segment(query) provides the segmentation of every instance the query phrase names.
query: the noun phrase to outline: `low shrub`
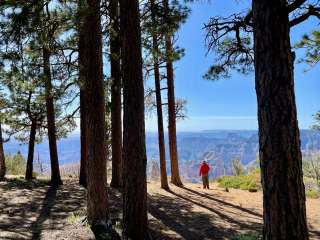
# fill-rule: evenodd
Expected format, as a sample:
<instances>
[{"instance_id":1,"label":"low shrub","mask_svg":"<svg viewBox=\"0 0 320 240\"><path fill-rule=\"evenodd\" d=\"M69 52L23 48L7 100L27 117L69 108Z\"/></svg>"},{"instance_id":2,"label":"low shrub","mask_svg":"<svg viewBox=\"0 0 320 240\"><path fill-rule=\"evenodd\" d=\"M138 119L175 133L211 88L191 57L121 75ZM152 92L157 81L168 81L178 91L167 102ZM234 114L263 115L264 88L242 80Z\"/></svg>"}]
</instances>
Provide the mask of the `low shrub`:
<instances>
[{"instance_id":1,"label":"low shrub","mask_svg":"<svg viewBox=\"0 0 320 240\"><path fill-rule=\"evenodd\" d=\"M262 240L262 236L256 233L251 233L253 234L242 234L235 236L237 237L232 238L232 240Z\"/></svg>"},{"instance_id":2,"label":"low shrub","mask_svg":"<svg viewBox=\"0 0 320 240\"><path fill-rule=\"evenodd\" d=\"M10 154L5 156L6 167L6 171L8 175L24 175L26 170L26 159L22 156L20 152L19 152L14 155L10 155Z\"/></svg>"},{"instance_id":3,"label":"low shrub","mask_svg":"<svg viewBox=\"0 0 320 240\"><path fill-rule=\"evenodd\" d=\"M218 185L219 187L224 188L231 188L245 190L261 190L262 188L260 180L260 170L254 170L247 175L231 176L224 176L217 179ZM316 184L311 185L307 180L309 179L305 178L304 177L304 181L306 186L306 197L309 198L320 198L320 192L318 189Z\"/></svg>"},{"instance_id":4,"label":"low shrub","mask_svg":"<svg viewBox=\"0 0 320 240\"><path fill-rule=\"evenodd\" d=\"M314 189L306 189L305 194L306 192L306 196L307 198L311 198L315 199L320 198L320 192L318 190Z\"/></svg>"},{"instance_id":5,"label":"low shrub","mask_svg":"<svg viewBox=\"0 0 320 240\"><path fill-rule=\"evenodd\" d=\"M258 171L253 171L247 175L231 176L225 176L218 178L217 182L219 187L228 188L232 188L244 190L255 189L259 190L261 189L260 176L260 172Z\"/></svg>"}]
</instances>

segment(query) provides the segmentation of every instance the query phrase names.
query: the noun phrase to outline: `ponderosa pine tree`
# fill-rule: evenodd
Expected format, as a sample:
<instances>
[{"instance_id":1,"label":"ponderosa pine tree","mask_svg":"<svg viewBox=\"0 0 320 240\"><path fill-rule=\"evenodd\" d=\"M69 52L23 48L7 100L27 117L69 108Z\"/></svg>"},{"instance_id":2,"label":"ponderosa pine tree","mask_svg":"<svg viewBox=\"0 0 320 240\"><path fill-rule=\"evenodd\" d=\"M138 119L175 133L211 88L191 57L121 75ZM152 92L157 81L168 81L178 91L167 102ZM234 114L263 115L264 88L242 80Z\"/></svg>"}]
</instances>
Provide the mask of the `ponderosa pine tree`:
<instances>
[{"instance_id":1,"label":"ponderosa pine tree","mask_svg":"<svg viewBox=\"0 0 320 240\"><path fill-rule=\"evenodd\" d=\"M273 1L253 1L253 9L247 13L233 14L230 18L213 17L206 26L207 32L206 38L209 50L214 49L218 56L216 63L209 70L205 77L214 80L220 77L229 77L232 70L236 70L242 73L247 73L255 68L256 88L258 104L259 135L262 183L264 196L264 239L308 239L308 233L306 221L304 185L303 184L299 129L298 129L294 87L293 67L295 54L291 52L290 39L289 35L290 29L303 22L312 16L319 16L320 10L314 2L303 0L291 1L275 0ZM254 32L254 45L253 39Z\"/></svg>"},{"instance_id":2,"label":"ponderosa pine tree","mask_svg":"<svg viewBox=\"0 0 320 240\"><path fill-rule=\"evenodd\" d=\"M87 109L86 98L86 70L85 66L86 62L85 47L86 41L85 43L86 34L85 30L82 26L85 12L85 7L86 5L84 0L78 0L77 19L77 23L79 36L78 41L78 59L79 77L80 99L80 143L81 147L80 165L79 184L83 186L83 187L87 187L87 158L88 154L87 133L87 123L86 125L87 118L86 107Z\"/></svg>"},{"instance_id":3,"label":"ponderosa pine tree","mask_svg":"<svg viewBox=\"0 0 320 240\"><path fill-rule=\"evenodd\" d=\"M152 49L153 59L154 77L155 83L156 103L157 113L158 135L159 154L160 158L160 172L161 188L168 190L169 188L167 177L166 164L165 144L164 135L163 118L162 103L162 99L160 77L160 70L159 57L160 53L159 49L157 28L158 24L157 19L157 8L154 0L150 0L150 4L152 27Z\"/></svg>"},{"instance_id":4,"label":"ponderosa pine tree","mask_svg":"<svg viewBox=\"0 0 320 240\"><path fill-rule=\"evenodd\" d=\"M166 59L167 77L167 84L168 114L168 126L169 148L170 152L171 174L171 182L175 185L179 186L183 186L180 176L179 170L178 155L177 145L176 126L176 114L175 101L174 78L174 73L172 56L173 52L173 47L172 40L173 36L169 30L165 36ZM169 23L169 12L170 14L169 1L167 0L163 0L164 8L164 14L165 18Z\"/></svg>"},{"instance_id":5,"label":"ponderosa pine tree","mask_svg":"<svg viewBox=\"0 0 320 240\"><path fill-rule=\"evenodd\" d=\"M93 227L106 223L108 216L107 180L106 175L106 159L105 136L105 102L103 76L102 45L101 17L100 14L100 0L88 0L84 2L83 20L80 21L80 37L84 39L79 39L79 51L82 55L81 67L83 71L83 75L85 83L86 95L86 131L87 152L87 213L89 224Z\"/></svg>"},{"instance_id":6,"label":"ponderosa pine tree","mask_svg":"<svg viewBox=\"0 0 320 240\"><path fill-rule=\"evenodd\" d=\"M124 107L123 126L124 130L123 135L124 186L123 193L123 231L124 239L148 239L147 199L146 167L147 159L146 155L145 138L144 98L144 87L142 69L141 36L139 9L139 0L120 0L120 24L122 44L121 61L122 59L123 87L123 95Z\"/></svg>"},{"instance_id":7,"label":"ponderosa pine tree","mask_svg":"<svg viewBox=\"0 0 320 240\"><path fill-rule=\"evenodd\" d=\"M19 141L24 143L28 142L28 153L26 169L25 179L29 180L33 179L33 172L34 149L35 143L40 141L45 132L44 126L45 124L45 105L43 102L43 97L40 91L43 89L33 85L33 81L26 77L23 82L18 78L8 78L14 83L8 89L9 93L8 106L6 110L6 119L5 124L10 127L6 131L7 136L14 136ZM38 138L36 135L38 130Z\"/></svg>"},{"instance_id":8,"label":"ponderosa pine tree","mask_svg":"<svg viewBox=\"0 0 320 240\"><path fill-rule=\"evenodd\" d=\"M29 180L33 179L33 159L35 142L42 139L41 138L44 133L45 117L45 108L42 82L40 69L37 64L39 56L32 54L28 45L25 48L20 45L15 45L17 49L13 47L11 51L8 50L3 56L7 68L2 69L1 74L3 93L6 93L5 121L4 122L9 128L5 129L6 136L14 136L19 141L24 142L28 142L28 155L25 178ZM38 139L36 137L37 130L39 133Z\"/></svg>"},{"instance_id":9,"label":"ponderosa pine tree","mask_svg":"<svg viewBox=\"0 0 320 240\"><path fill-rule=\"evenodd\" d=\"M256 90L258 103L259 141L259 154L261 167L264 207L264 224L263 239L268 240L275 239L300 240L309 239L306 215L305 198L305 190L303 182L302 163L299 132L295 99L294 86L293 66L294 58L291 52L289 29L289 20L287 12L287 0L253 0L252 10L253 12L254 58Z\"/></svg>"},{"instance_id":10,"label":"ponderosa pine tree","mask_svg":"<svg viewBox=\"0 0 320 240\"><path fill-rule=\"evenodd\" d=\"M111 76L111 118L112 160L112 177L110 185L116 188L121 188L123 184L123 179L122 144L122 116L121 91L122 87L121 80L121 67L120 63L121 45L120 33L119 4L119 0L111 0L109 4L110 32L109 30L110 40L110 54Z\"/></svg>"},{"instance_id":11,"label":"ponderosa pine tree","mask_svg":"<svg viewBox=\"0 0 320 240\"><path fill-rule=\"evenodd\" d=\"M163 121L162 106L166 106L165 109L169 116L169 103L163 103L161 97L161 92L169 89L165 86L161 86L161 80L167 79L167 65L168 59L173 65L173 62L178 60L183 56L184 50L171 44L171 53L167 51L168 36L173 36L187 17L189 12L188 8L175 1L172 1L170 6L162 1L153 0L146 3L142 12L143 20L142 24L143 30L143 46L146 50L144 56L144 66L148 77L151 71L154 71L155 83L154 90L151 88L147 90L147 98L146 96L147 110L157 109L159 146L160 163L162 175L162 185L166 188L167 183L165 164L165 149L163 133ZM173 105L174 113L176 120L179 118L182 119L185 101L177 99ZM177 167L170 168L175 172L179 171L178 164L172 164ZM169 93L172 97L172 92Z\"/></svg>"},{"instance_id":12,"label":"ponderosa pine tree","mask_svg":"<svg viewBox=\"0 0 320 240\"><path fill-rule=\"evenodd\" d=\"M43 60L43 74L45 85L45 91L46 109L48 129L49 149L50 153L51 171L51 185L61 185L62 183L60 174L57 148L56 123L56 119L54 103L52 80L52 75L50 67L51 65L50 59L51 55L51 44L53 40L53 35L55 31L53 22L51 20L51 16L49 10L49 2L44 3L44 11L42 21L42 33L38 33L41 35Z\"/></svg>"}]
</instances>

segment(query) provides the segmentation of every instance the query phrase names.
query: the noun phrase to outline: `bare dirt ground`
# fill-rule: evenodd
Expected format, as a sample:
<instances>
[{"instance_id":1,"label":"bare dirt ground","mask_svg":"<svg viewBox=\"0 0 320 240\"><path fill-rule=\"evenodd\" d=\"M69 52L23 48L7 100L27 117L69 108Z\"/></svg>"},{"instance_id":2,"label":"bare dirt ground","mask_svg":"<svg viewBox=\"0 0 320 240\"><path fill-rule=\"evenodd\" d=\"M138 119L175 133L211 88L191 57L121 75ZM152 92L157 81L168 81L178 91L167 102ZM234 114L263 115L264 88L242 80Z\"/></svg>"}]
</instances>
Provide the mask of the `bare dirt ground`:
<instances>
[{"instance_id":1,"label":"bare dirt ground","mask_svg":"<svg viewBox=\"0 0 320 240\"><path fill-rule=\"evenodd\" d=\"M218 239L232 239L236 234L251 232L261 232L262 225L262 193L250 193L245 191L230 189L230 192L226 192L222 189L215 186L209 190L203 190L199 184L186 184L184 188L179 188L172 186L170 192L159 189L159 183L153 182L148 184L149 217L151 234L156 239L186 239L195 240ZM86 202L84 189L78 185L76 180L64 180L64 185L57 189L52 188L43 181L36 181L30 184L18 179L11 179L5 182L0 182L0 239L16 240L23 239L66 240L85 240L94 239L92 232L81 220L85 213ZM320 239L320 199L307 199L307 214L311 239ZM109 192L110 198L111 213L113 218L121 218L121 194L111 188Z\"/></svg>"}]
</instances>

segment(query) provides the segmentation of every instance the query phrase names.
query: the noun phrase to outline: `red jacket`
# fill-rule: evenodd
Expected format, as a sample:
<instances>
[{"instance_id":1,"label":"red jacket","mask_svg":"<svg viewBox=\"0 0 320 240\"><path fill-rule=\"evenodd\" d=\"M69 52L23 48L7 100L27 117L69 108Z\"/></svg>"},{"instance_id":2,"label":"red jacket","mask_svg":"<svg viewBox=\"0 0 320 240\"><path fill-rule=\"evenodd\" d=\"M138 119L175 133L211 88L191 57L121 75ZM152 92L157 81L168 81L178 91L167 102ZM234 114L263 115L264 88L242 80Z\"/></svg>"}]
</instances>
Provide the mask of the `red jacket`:
<instances>
[{"instance_id":1,"label":"red jacket","mask_svg":"<svg viewBox=\"0 0 320 240\"><path fill-rule=\"evenodd\" d=\"M210 168L208 164L204 163L202 163L200 167L199 175L201 176L208 173L210 170Z\"/></svg>"}]
</instances>

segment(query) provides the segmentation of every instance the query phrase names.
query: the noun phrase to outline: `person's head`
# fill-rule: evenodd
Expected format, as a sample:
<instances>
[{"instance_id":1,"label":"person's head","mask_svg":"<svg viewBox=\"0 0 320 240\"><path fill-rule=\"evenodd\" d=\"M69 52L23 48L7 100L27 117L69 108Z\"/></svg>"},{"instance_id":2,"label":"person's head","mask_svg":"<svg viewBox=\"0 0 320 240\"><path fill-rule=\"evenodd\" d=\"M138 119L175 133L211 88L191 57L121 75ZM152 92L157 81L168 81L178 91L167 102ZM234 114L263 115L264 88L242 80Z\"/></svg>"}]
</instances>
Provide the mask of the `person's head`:
<instances>
[{"instance_id":1,"label":"person's head","mask_svg":"<svg viewBox=\"0 0 320 240\"><path fill-rule=\"evenodd\" d=\"M202 164L207 164L205 160L203 160Z\"/></svg>"}]
</instances>

